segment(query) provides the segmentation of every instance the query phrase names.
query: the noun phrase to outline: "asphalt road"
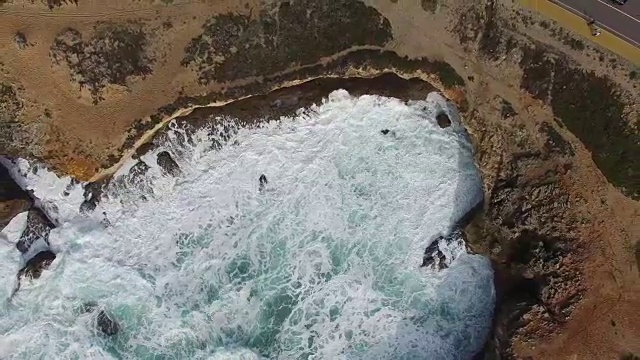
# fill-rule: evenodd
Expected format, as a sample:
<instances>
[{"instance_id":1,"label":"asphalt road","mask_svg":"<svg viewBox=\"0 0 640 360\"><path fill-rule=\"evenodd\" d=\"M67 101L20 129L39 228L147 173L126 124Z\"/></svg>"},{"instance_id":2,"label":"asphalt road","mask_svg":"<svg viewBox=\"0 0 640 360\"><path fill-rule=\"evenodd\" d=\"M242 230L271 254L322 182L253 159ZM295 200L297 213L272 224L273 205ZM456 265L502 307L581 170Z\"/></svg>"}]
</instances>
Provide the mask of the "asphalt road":
<instances>
[{"instance_id":1,"label":"asphalt road","mask_svg":"<svg viewBox=\"0 0 640 360\"><path fill-rule=\"evenodd\" d=\"M566 9L585 17L595 19L597 25L640 47L640 0L628 0L627 4L621 6L614 4L608 0L552 0Z\"/></svg>"}]
</instances>

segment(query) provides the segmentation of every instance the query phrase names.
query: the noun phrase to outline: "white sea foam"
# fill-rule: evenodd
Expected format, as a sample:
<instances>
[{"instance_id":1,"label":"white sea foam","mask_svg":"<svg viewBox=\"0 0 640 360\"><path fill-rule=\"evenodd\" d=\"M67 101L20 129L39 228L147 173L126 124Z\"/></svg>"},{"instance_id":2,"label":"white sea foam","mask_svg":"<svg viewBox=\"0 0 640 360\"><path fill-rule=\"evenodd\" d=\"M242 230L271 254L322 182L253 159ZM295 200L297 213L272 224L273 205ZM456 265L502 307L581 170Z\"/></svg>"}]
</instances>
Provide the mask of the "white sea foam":
<instances>
[{"instance_id":1,"label":"white sea foam","mask_svg":"<svg viewBox=\"0 0 640 360\"><path fill-rule=\"evenodd\" d=\"M0 304L0 358L25 359L49 358L62 359L260 359L466 359L481 346L490 324L494 299L491 269L487 259L466 253L461 243L455 242L442 251L455 259L446 271L438 272L419 267L425 247L438 236L448 233L455 222L482 199L481 182L466 134L454 110L438 94L430 94L427 100L405 104L397 100L374 96L351 97L344 91L334 91L326 102L293 118L270 123L256 129L241 129L219 151L210 151L213 140L204 129L196 135L197 146L186 148L171 144L142 158L153 165L157 151L169 150L181 167L181 177L164 177L160 169L152 165L145 178L145 185L115 186L90 216L77 213L77 195L57 196L60 187L42 191L32 180L37 195L46 193L59 226L50 233L50 243L58 257L40 279L24 283L13 299ZM122 331L111 339L95 333L91 314L80 312L83 302L95 301L120 323ZM2 296L21 265L17 251L2 247ZM448 112L454 124L447 129L438 128L434 116L441 108ZM258 191L258 177L264 173L269 182L264 192ZM382 128L393 131L382 136Z\"/></svg>"}]
</instances>

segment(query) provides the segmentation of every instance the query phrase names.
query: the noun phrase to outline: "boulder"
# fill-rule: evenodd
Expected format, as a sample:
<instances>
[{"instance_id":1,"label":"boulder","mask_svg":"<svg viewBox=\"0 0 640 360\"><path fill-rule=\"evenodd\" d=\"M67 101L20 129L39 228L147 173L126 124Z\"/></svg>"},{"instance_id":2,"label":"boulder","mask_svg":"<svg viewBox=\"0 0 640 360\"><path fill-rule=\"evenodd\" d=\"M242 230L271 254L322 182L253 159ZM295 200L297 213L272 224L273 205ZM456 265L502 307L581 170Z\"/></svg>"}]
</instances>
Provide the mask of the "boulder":
<instances>
[{"instance_id":1,"label":"boulder","mask_svg":"<svg viewBox=\"0 0 640 360\"><path fill-rule=\"evenodd\" d=\"M259 178L259 190L260 192L264 191L265 188L268 183L268 181L265 175L263 173Z\"/></svg>"},{"instance_id":2,"label":"boulder","mask_svg":"<svg viewBox=\"0 0 640 360\"><path fill-rule=\"evenodd\" d=\"M444 112L439 112L436 116L437 124L442 128L447 128L447 127L451 126L451 121L448 115Z\"/></svg>"},{"instance_id":3,"label":"boulder","mask_svg":"<svg viewBox=\"0 0 640 360\"><path fill-rule=\"evenodd\" d=\"M119 324L108 315L104 310L100 310L96 317L96 328L101 332L106 335L111 336L115 335L119 332L120 328Z\"/></svg>"},{"instance_id":4,"label":"boulder","mask_svg":"<svg viewBox=\"0 0 640 360\"><path fill-rule=\"evenodd\" d=\"M26 227L16 245L17 249L23 254L27 253L31 247L36 241L41 240L48 245L48 241L50 230L54 228L54 225L40 209L33 207L28 214Z\"/></svg>"},{"instance_id":5,"label":"boulder","mask_svg":"<svg viewBox=\"0 0 640 360\"><path fill-rule=\"evenodd\" d=\"M167 151L163 151L157 154L157 164L164 172L173 176L178 176L181 172L180 167Z\"/></svg>"},{"instance_id":6,"label":"boulder","mask_svg":"<svg viewBox=\"0 0 640 360\"><path fill-rule=\"evenodd\" d=\"M23 277L27 277L31 279L38 279L41 275L43 270L47 268L56 258L56 254L48 250L45 250L38 253L27 261L26 265L18 272L18 282Z\"/></svg>"},{"instance_id":7,"label":"boulder","mask_svg":"<svg viewBox=\"0 0 640 360\"><path fill-rule=\"evenodd\" d=\"M99 309L99 304L93 301L84 302L81 308L82 312L87 313L92 313L98 310L96 315L94 319L95 328L99 331L106 335L111 336L115 335L119 332L120 328L119 324L115 320L111 318L107 312L102 309Z\"/></svg>"},{"instance_id":8,"label":"boulder","mask_svg":"<svg viewBox=\"0 0 640 360\"><path fill-rule=\"evenodd\" d=\"M446 263L446 257L442 251L439 246L442 241L448 241L445 237L440 236L429 245L425 250L421 267L426 267L434 269L441 270L448 268L448 266Z\"/></svg>"}]
</instances>

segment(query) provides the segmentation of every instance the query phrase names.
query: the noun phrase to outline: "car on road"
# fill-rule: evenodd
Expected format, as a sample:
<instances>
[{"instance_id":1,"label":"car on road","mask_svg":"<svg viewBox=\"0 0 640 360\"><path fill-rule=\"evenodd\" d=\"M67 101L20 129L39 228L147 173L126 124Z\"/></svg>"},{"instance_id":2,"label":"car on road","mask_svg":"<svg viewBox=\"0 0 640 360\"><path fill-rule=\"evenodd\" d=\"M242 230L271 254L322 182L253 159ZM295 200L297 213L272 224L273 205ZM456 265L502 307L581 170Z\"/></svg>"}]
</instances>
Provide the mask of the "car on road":
<instances>
[{"instance_id":1,"label":"car on road","mask_svg":"<svg viewBox=\"0 0 640 360\"><path fill-rule=\"evenodd\" d=\"M620 5L622 5L626 4L628 0L609 0L615 4Z\"/></svg>"}]
</instances>

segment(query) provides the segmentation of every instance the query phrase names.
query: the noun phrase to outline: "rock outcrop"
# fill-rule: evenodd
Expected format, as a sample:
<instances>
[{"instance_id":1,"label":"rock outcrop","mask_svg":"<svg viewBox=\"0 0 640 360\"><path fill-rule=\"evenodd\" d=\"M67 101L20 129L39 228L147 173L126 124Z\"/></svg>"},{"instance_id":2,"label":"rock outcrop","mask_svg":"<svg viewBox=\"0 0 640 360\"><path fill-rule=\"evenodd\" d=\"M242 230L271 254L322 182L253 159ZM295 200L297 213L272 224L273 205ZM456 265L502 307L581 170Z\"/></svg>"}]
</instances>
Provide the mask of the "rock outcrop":
<instances>
[{"instance_id":1,"label":"rock outcrop","mask_svg":"<svg viewBox=\"0 0 640 360\"><path fill-rule=\"evenodd\" d=\"M33 202L29 195L20 188L11 177L8 170L0 163L0 230L2 230L11 220L17 214L28 210L32 206Z\"/></svg>"},{"instance_id":2,"label":"rock outcrop","mask_svg":"<svg viewBox=\"0 0 640 360\"><path fill-rule=\"evenodd\" d=\"M55 226L40 209L34 207L29 211L27 219L27 225L16 245L17 249L23 254L26 254L31 248L33 244L40 240L44 243L42 244L48 247L49 233Z\"/></svg>"},{"instance_id":3,"label":"rock outcrop","mask_svg":"<svg viewBox=\"0 0 640 360\"><path fill-rule=\"evenodd\" d=\"M179 166L174 159L173 159L168 151L162 151L157 154L157 165L167 174L172 176L176 176L180 175L181 171Z\"/></svg>"},{"instance_id":4,"label":"rock outcrop","mask_svg":"<svg viewBox=\"0 0 640 360\"><path fill-rule=\"evenodd\" d=\"M39 252L28 260L25 266L20 270L18 274L18 278L21 279L25 277L31 279L38 279L41 275L43 270L47 269L50 264L56 259L56 254L49 250L45 250L40 252Z\"/></svg>"},{"instance_id":5,"label":"rock outcrop","mask_svg":"<svg viewBox=\"0 0 640 360\"><path fill-rule=\"evenodd\" d=\"M120 330L120 326L104 309L100 309L98 303L91 301L82 304L82 311L86 313L93 313L94 316L93 321L95 328L100 332L105 335L110 336L116 335Z\"/></svg>"},{"instance_id":6,"label":"rock outcrop","mask_svg":"<svg viewBox=\"0 0 640 360\"><path fill-rule=\"evenodd\" d=\"M101 332L106 335L111 336L116 335L120 331L120 327L118 323L109 316L104 310L100 310L96 316L96 328Z\"/></svg>"}]
</instances>

